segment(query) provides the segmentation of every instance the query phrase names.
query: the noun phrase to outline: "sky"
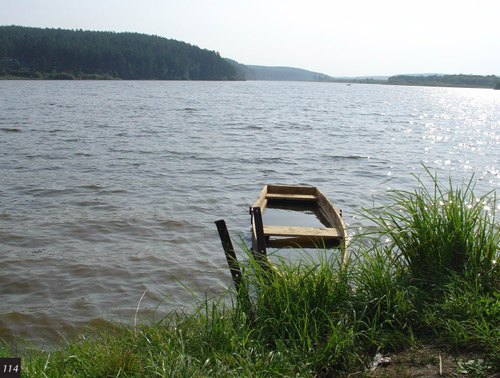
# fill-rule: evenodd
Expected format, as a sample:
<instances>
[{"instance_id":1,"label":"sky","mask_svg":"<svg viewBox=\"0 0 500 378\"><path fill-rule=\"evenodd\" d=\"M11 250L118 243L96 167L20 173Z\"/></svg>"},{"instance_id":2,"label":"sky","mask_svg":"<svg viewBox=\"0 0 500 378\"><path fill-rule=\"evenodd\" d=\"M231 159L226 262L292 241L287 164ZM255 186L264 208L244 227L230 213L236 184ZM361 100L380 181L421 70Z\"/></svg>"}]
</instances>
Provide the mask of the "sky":
<instances>
[{"instance_id":1,"label":"sky","mask_svg":"<svg viewBox=\"0 0 500 378\"><path fill-rule=\"evenodd\" d=\"M0 0L0 25L17 25L34 27L144 33L183 41L202 48L219 52L221 56L249 65L282 66L302 68L336 77L383 76L424 73L500 75L500 0L492 0L257 0L13 0Z\"/></svg>"}]
</instances>

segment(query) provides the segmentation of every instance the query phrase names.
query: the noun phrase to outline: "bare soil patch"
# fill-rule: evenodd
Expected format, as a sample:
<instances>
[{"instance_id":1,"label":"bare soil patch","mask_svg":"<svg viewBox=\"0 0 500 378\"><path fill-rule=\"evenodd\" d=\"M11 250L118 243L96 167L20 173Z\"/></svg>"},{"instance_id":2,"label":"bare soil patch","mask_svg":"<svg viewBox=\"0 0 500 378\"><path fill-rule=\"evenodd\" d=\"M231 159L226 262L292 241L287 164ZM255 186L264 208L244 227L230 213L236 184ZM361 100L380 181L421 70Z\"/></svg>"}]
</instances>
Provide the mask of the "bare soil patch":
<instances>
[{"instance_id":1,"label":"bare soil patch","mask_svg":"<svg viewBox=\"0 0 500 378\"><path fill-rule=\"evenodd\" d=\"M500 374L491 372L484 360L482 356L471 353L453 353L445 349L431 346L423 346L417 349L411 349L397 353L384 355L384 360L380 361L377 367L372 366L365 377L392 378L416 378L464 377L479 377L500 378Z\"/></svg>"}]
</instances>

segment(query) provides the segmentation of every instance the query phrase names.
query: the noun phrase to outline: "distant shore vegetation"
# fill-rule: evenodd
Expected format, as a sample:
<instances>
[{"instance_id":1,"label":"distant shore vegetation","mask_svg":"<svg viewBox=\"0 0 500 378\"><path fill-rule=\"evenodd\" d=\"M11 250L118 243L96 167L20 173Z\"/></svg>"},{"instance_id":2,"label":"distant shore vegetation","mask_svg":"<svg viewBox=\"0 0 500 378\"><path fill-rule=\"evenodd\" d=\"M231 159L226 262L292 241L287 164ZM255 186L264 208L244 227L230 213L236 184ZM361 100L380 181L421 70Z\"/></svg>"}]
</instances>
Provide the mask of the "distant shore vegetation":
<instances>
[{"instance_id":1,"label":"distant shore vegetation","mask_svg":"<svg viewBox=\"0 0 500 378\"><path fill-rule=\"evenodd\" d=\"M437 86L452 87L462 87L491 88L500 89L500 77L493 75L484 76L476 75L468 75L460 74L458 75L438 75L420 76L400 75L389 77L386 84L403 85Z\"/></svg>"},{"instance_id":2,"label":"distant shore vegetation","mask_svg":"<svg viewBox=\"0 0 500 378\"><path fill-rule=\"evenodd\" d=\"M237 80L236 69L216 52L207 50L182 42L155 36L133 33L100 32L77 30L48 29L16 26L0 26L0 77L15 79L54 79L58 80L85 79L169 80Z\"/></svg>"},{"instance_id":3,"label":"distant shore vegetation","mask_svg":"<svg viewBox=\"0 0 500 378\"><path fill-rule=\"evenodd\" d=\"M493 75L482 76L480 75L467 75L463 74L451 75L442 75L435 74L431 75L397 75L382 79L378 78L362 77L364 78L331 78L325 81L337 82L351 84L375 84L394 85L417 86L446 87L484 88L500 89L500 77Z\"/></svg>"}]
</instances>

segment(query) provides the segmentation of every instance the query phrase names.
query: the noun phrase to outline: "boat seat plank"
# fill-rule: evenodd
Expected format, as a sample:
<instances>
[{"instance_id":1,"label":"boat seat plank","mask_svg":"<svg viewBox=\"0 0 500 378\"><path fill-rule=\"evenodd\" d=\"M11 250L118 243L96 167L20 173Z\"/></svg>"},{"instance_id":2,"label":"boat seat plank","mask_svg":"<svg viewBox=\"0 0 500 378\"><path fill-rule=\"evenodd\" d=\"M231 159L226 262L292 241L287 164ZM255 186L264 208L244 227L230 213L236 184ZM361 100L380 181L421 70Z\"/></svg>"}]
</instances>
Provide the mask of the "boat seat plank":
<instances>
[{"instance_id":1,"label":"boat seat plank","mask_svg":"<svg viewBox=\"0 0 500 378\"><path fill-rule=\"evenodd\" d=\"M267 236L299 237L327 238L330 239L342 239L343 235L338 228L322 228L306 227L284 226L268 226L264 225L264 234L267 238Z\"/></svg>"},{"instance_id":2,"label":"boat seat plank","mask_svg":"<svg viewBox=\"0 0 500 378\"><path fill-rule=\"evenodd\" d=\"M266 199L273 199L294 200L304 200L313 201L317 200L317 196L316 195L304 194L296 194L276 193L267 193L266 195Z\"/></svg>"}]
</instances>

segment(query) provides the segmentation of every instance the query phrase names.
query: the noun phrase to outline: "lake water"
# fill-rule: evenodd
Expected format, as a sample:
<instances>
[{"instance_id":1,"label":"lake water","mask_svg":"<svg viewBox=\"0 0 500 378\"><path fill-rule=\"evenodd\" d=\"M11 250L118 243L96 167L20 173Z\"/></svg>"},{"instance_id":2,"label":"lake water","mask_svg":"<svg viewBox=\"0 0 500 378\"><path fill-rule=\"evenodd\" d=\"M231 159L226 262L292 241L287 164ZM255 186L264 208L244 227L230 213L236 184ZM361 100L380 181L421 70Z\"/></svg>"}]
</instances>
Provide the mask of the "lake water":
<instances>
[{"instance_id":1,"label":"lake water","mask_svg":"<svg viewBox=\"0 0 500 378\"><path fill-rule=\"evenodd\" d=\"M248 210L266 183L317 186L342 210L350 234L363 224L358 213L362 207L373 207L390 188L414 189L416 183L410 174L423 175L423 163L443 178L469 179L474 172L479 194L500 186L500 91L491 90L284 82L98 82L0 81L0 337L10 340L18 336L39 345L57 343L63 337L72 337L83 327L113 320L132 322L142 295L138 314L144 321L193 301L183 284L201 295L213 296L226 290L232 282L213 221L224 218L233 237L249 241L250 221Z\"/></svg>"}]
</instances>

